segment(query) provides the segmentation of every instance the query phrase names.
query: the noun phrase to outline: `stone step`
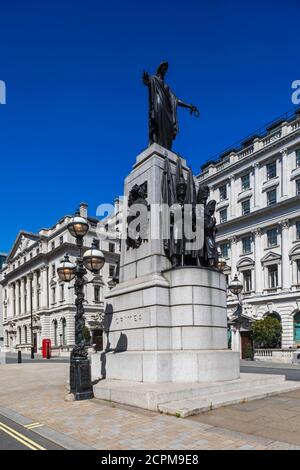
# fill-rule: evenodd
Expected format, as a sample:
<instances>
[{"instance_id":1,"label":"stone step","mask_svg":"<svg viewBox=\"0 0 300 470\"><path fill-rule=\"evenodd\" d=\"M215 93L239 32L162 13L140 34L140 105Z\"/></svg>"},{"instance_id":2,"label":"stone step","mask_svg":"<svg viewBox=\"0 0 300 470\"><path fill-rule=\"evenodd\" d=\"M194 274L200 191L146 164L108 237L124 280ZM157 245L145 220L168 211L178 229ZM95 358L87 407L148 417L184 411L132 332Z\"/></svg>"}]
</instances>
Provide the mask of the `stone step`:
<instances>
[{"instance_id":1,"label":"stone step","mask_svg":"<svg viewBox=\"0 0 300 470\"><path fill-rule=\"evenodd\" d=\"M163 390L163 387L156 390L157 398L158 402L164 402L166 397L170 398L170 393L173 393L175 400L198 397L202 396L206 397L216 393L222 393L241 390L249 390L249 381L251 378L251 388L254 387L281 384L285 382L285 375L265 374L255 374L241 373L240 378L235 380L218 382L193 384L191 387L186 386L181 389L173 389L173 392L169 389Z\"/></svg>"},{"instance_id":2,"label":"stone step","mask_svg":"<svg viewBox=\"0 0 300 470\"><path fill-rule=\"evenodd\" d=\"M266 385L255 386L247 390L239 390L216 393L209 396L209 398L205 398L201 396L191 399L172 401L164 403L160 403L158 406L158 410L163 413L173 415L184 418L193 415L223 406L241 403L287 392L300 388L300 382L294 381L286 381L281 383L274 383Z\"/></svg>"},{"instance_id":3,"label":"stone step","mask_svg":"<svg viewBox=\"0 0 300 470\"><path fill-rule=\"evenodd\" d=\"M285 383L285 376L280 375L254 374L243 373L240 379L230 381L198 383L188 383L168 382L158 383L138 382L108 379L99 381L93 388L95 398L143 408L155 411L158 411L160 404L176 402L183 400L204 400L208 397L214 396L226 393L230 396L235 392L239 392L242 396L248 394L249 390L255 390L259 387L274 387L277 391L277 387ZM210 403L208 403L208 409L210 409Z\"/></svg>"}]
</instances>

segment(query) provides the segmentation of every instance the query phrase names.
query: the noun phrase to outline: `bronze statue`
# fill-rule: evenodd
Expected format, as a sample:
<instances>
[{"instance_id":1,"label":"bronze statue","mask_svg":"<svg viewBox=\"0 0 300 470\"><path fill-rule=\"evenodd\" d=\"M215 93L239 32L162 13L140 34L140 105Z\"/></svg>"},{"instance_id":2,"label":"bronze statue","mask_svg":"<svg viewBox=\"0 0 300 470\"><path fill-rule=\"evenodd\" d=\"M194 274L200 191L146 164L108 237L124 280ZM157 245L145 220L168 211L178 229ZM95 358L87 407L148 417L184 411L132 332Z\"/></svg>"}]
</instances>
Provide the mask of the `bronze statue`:
<instances>
[{"instance_id":1,"label":"bronze statue","mask_svg":"<svg viewBox=\"0 0 300 470\"><path fill-rule=\"evenodd\" d=\"M216 223L216 219L214 215L216 204L216 200L210 200L206 205L204 211L204 249L203 264L210 267L215 267L218 260L217 243L216 245L215 237L217 232Z\"/></svg>"},{"instance_id":2,"label":"bronze statue","mask_svg":"<svg viewBox=\"0 0 300 470\"><path fill-rule=\"evenodd\" d=\"M200 185L196 194L194 179L191 169L188 169L187 180L184 176L181 159L178 157L174 178L171 173L170 162L166 156L165 161L161 184L162 203L173 210L163 212L164 233L170 235L163 238L164 250L166 255L172 263L172 267L183 266L205 266L215 268L217 264L218 258L217 245L215 239L216 231L216 219L214 215L216 205L216 201L212 200L207 203L209 192L209 187L204 185ZM193 242L193 236L196 232L197 217L203 220L204 216L204 242L200 249L187 249L187 242ZM192 227L192 231L188 230L184 225L187 219ZM192 234L192 239L188 240L187 234Z\"/></svg>"},{"instance_id":3,"label":"bronze statue","mask_svg":"<svg viewBox=\"0 0 300 470\"><path fill-rule=\"evenodd\" d=\"M178 106L190 109L190 113L196 115L194 116L199 117L199 112L196 106L184 102L176 97L164 80L165 75L168 69L168 62L162 62L159 66L155 75L151 76L146 72L143 73L143 81L149 90L149 145L156 143L167 149L172 149L172 143L179 131L177 115L177 106Z\"/></svg>"},{"instance_id":4,"label":"bronze statue","mask_svg":"<svg viewBox=\"0 0 300 470\"><path fill-rule=\"evenodd\" d=\"M127 231L127 236L126 240L127 250L131 248L135 249L140 247L143 242L148 241L148 220L145 220L145 213L141 214L139 210L139 206L144 206L146 211L148 212L149 208L147 200L148 190L147 185L147 181L146 181L140 185L135 184L129 192L128 201ZM140 217L139 223L136 226L133 222Z\"/></svg>"}]
</instances>

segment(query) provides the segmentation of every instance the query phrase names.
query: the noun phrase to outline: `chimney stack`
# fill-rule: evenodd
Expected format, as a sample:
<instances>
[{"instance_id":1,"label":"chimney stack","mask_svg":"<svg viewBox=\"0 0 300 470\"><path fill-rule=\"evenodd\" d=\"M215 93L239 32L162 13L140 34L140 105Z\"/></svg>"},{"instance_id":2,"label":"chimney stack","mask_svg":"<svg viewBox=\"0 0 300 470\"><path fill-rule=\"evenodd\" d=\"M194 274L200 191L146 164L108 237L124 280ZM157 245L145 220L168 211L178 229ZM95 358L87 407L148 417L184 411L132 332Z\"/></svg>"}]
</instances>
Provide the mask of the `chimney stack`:
<instances>
[{"instance_id":1,"label":"chimney stack","mask_svg":"<svg viewBox=\"0 0 300 470\"><path fill-rule=\"evenodd\" d=\"M80 211L80 216L86 219L87 219L88 215L88 205L86 203L82 202L81 204L80 202L79 213Z\"/></svg>"}]
</instances>

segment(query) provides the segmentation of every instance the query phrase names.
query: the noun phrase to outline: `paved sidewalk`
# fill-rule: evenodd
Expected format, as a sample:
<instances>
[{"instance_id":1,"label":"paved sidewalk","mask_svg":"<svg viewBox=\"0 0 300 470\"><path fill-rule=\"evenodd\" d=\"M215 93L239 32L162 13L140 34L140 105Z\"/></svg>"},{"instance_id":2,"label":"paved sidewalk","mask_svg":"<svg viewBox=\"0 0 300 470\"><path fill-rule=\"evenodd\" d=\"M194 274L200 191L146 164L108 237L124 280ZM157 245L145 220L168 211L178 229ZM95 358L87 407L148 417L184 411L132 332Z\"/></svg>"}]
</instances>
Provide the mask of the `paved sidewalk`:
<instances>
[{"instance_id":1,"label":"paved sidewalk","mask_svg":"<svg viewBox=\"0 0 300 470\"><path fill-rule=\"evenodd\" d=\"M65 385L68 369L68 364L53 364L28 364L0 366L0 405L9 409L31 420L42 424L53 430L53 441L55 437L55 431L95 449L109 449L113 450L122 449L287 449L300 448L300 441L295 445L287 443L284 434L279 430L280 437L262 437L247 433L231 430L219 425L212 425L201 420L202 414L196 420L182 419L129 407L111 405L95 399L81 402L68 402L63 400L67 392ZM280 422L289 417L279 416ZM290 415L293 420L296 416L296 411ZM234 408L228 406L227 410Z\"/></svg>"}]
</instances>

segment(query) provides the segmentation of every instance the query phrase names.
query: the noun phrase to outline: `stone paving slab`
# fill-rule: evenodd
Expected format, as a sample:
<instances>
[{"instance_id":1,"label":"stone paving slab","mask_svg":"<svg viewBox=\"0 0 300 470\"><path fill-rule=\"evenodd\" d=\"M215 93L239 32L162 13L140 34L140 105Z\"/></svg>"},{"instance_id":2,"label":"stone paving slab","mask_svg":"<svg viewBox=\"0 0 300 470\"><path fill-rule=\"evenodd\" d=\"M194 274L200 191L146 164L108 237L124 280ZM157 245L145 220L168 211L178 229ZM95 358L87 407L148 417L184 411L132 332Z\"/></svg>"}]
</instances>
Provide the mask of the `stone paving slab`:
<instances>
[{"instance_id":1,"label":"stone paving slab","mask_svg":"<svg viewBox=\"0 0 300 470\"><path fill-rule=\"evenodd\" d=\"M28 419L42 423L47 427L94 449L120 450L129 449L192 449L254 449L287 449L300 448L300 440L298 441L299 447L293 442L288 443L284 436L284 432L277 435L263 436L231 429L227 429L222 425L201 421L201 417L194 421L190 419L182 420L176 417L163 415L150 411L136 408L109 404L95 399L81 402L69 402L64 400L67 391L66 386L66 380L68 373L68 364L40 364L34 364L6 365L0 366L0 405L11 410ZM225 410L229 410L235 407L229 407Z\"/></svg>"}]
</instances>

